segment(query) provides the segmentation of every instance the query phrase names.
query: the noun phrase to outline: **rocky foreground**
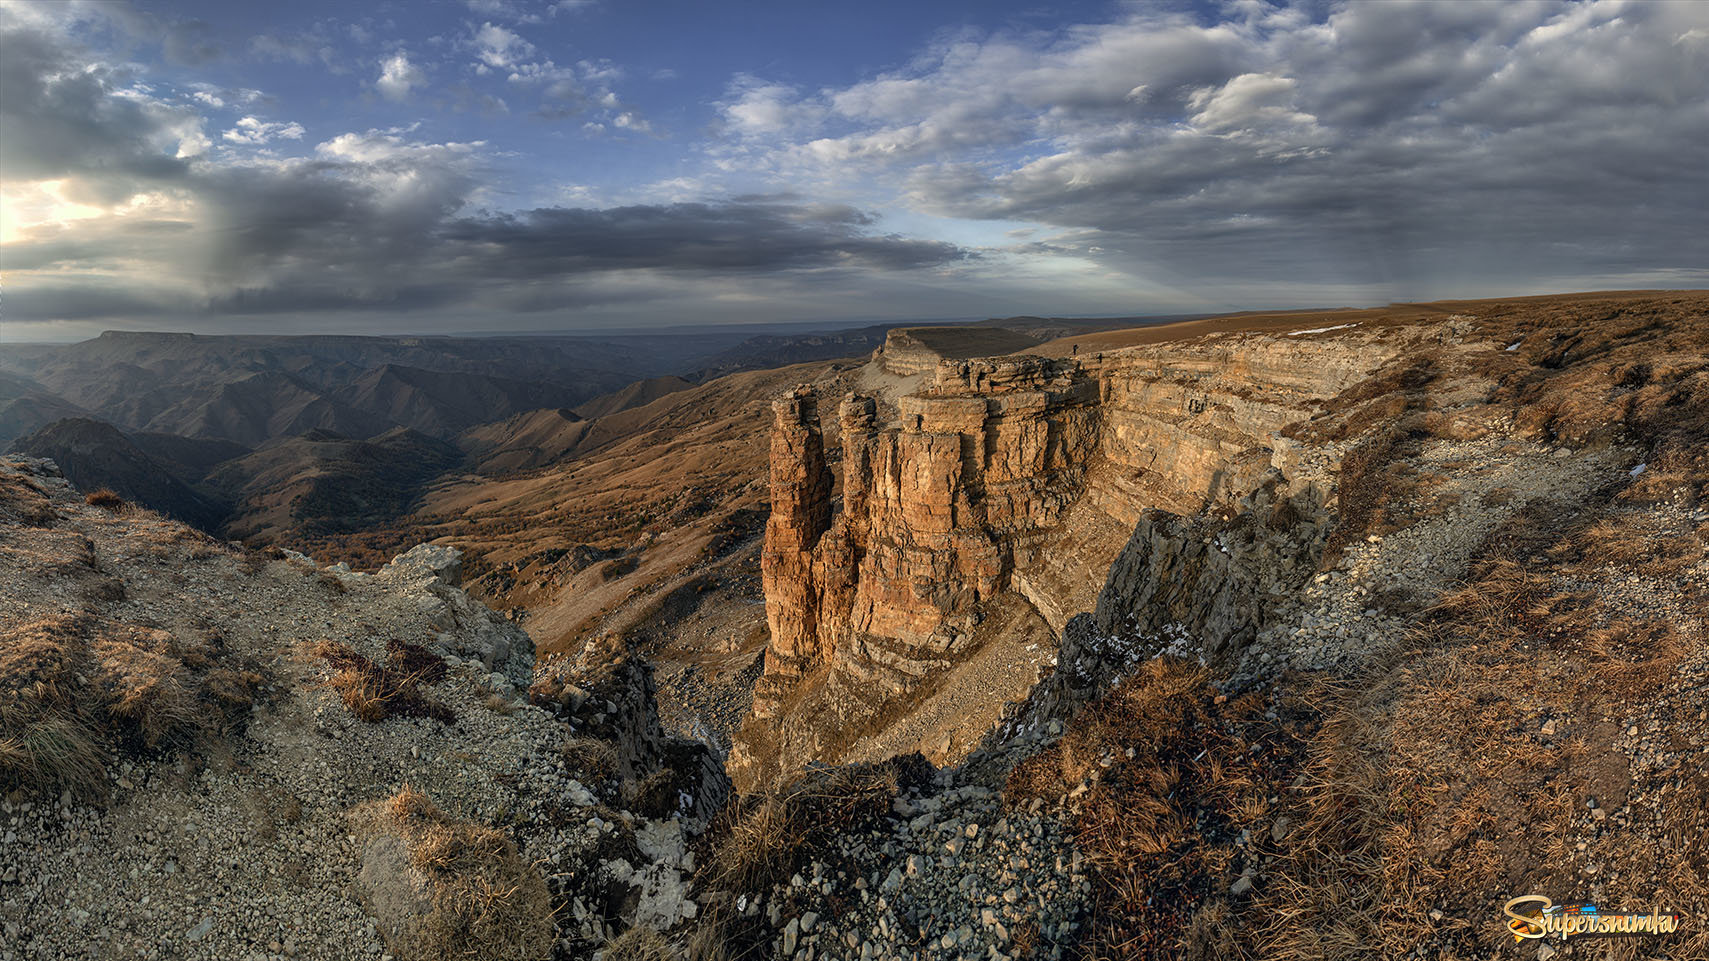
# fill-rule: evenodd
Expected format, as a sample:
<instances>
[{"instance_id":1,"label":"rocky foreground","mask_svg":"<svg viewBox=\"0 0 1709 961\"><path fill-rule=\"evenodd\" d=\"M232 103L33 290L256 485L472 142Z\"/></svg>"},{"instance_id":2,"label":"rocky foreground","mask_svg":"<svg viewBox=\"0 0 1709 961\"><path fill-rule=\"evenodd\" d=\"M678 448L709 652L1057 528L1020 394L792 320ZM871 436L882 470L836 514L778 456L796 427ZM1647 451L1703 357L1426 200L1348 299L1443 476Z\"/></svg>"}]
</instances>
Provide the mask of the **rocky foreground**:
<instances>
[{"instance_id":1,"label":"rocky foreground","mask_svg":"<svg viewBox=\"0 0 1709 961\"><path fill-rule=\"evenodd\" d=\"M0 461L0 713L6 724L0 766L8 790L0 811L0 958L261 958L506 957L585 956L614 934L606 919L668 928L696 913L684 887L695 866L685 844L723 800L721 772L704 777L691 747L684 779L668 772L644 668L627 664L579 688L556 685L558 713L528 703L535 658L527 635L462 594L455 551L421 546L372 576L319 568L299 555L249 554L127 505L90 505L46 461ZM436 867L411 848L420 822L390 810L406 786L434 818L465 832L461 869ZM496 932L462 907L437 904L460 869L489 887L480 909L514 930ZM668 797L640 797L650 814L632 811L636 785L649 779L654 792L669 781Z\"/></svg>"}]
</instances>

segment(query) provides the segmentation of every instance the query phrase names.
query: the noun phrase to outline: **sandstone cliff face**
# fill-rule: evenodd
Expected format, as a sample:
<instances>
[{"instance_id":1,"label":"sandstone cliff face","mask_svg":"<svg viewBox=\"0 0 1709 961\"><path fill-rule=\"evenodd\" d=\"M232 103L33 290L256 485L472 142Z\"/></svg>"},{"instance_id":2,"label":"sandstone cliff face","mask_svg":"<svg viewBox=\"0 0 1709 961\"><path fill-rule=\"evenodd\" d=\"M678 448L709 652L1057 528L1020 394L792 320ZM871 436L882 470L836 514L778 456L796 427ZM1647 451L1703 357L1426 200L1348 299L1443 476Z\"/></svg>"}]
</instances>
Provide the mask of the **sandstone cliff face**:
<instances>
[{"instance_id":1,"label":"sandstone cliff face","mask_svg":"<svg viewBox=\"0 0 1709 961\"><path fill-rule=\"evenodd\" d=\"M730 760L738 782L753 783L810 758L833 761L847 738L896 714L922 689L938 684L984 640L978 627L997 597L1024 597L1049 629L1039 640L1049 644L1075 614L1092 609L1107 572L1149 508L1190 515L1212 508L1233 513L1262 489L1267 497L1297 496L1312 479L1307 458L1277 433L1394 356L1410 335L1393 330L1329 338L1244 335L1152 346L1079 358L1010 357L939 362L929 387L897 400L894 424L881 425L874 399L851 394L838 409L842 448L842 510L835 512L816 398L800 387L776 403L771 458L773 510L765 548L765 586L772 636L751 719ZM1206 554L1184 564L1217 567L1221 562Z\"/></svg>"}]
</instances>

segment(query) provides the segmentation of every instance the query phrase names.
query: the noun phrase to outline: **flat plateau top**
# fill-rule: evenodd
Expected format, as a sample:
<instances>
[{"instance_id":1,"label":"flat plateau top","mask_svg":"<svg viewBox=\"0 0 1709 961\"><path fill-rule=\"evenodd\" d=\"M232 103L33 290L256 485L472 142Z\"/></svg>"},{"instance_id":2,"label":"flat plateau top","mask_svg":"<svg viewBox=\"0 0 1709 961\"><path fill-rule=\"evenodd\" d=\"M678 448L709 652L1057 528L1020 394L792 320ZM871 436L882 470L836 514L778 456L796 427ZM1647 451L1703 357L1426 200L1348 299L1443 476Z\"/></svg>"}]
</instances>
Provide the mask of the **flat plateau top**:
<instances>
[{"instance_id":1,"label":"flat plateau top","mask_svg":"<svg viewBox=\"0 0 1709 961\"><path fill-rule=\"evenodd\" d=\"M1111 350L1195 338L1214 333L1307 330L1353 324L1391 326L1443 319L1454 314L1480 315L1497 306L1542 305L1552 303L1623 302L1680 296L1699 296L1709 292L1696 290L1642 290L1558 294L1537 296L1392 304L1384 307L1360 309L1315 309L1280 311L1243 312L1196 320L1099 332L1056 339L1022 352L1044 356L1069 356L1077 345L1081 351Z\"/></svg>"}]
</instances>

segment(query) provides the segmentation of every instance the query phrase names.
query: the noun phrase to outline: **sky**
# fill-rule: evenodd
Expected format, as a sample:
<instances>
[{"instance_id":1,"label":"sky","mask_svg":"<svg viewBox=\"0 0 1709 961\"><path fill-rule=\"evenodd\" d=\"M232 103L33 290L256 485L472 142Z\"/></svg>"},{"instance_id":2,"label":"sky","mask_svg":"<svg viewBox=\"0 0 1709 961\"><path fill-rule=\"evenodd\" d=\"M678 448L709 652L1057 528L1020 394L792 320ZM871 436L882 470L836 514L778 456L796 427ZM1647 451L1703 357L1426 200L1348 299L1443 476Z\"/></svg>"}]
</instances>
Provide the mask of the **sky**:
<instances>
[{"instance_id":1,"label":"sky","mask_svg":"<svg viewBox=\"0 0 1709 961\"><path fill-rule=\"evenodd\" d=\"M686 0L454 0L411 2L0 2L0 341L77 339L108 328L224 332L447 332L648 328L681 324L1189 313L1603 289L1709 286L1709 2L1390 0L1372 3L690 2Z\"/></svg>"}]
</instances>

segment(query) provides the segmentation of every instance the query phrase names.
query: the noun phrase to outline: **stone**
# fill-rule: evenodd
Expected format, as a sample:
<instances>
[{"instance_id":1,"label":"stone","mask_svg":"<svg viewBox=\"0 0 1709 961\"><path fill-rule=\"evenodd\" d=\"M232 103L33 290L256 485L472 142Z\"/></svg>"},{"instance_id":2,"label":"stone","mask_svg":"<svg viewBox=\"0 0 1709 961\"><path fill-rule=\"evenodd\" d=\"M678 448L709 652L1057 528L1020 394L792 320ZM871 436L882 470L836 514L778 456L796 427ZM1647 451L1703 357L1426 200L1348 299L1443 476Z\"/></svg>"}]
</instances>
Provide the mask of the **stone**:
<instances>
[{"instance_id":1,"label":"stone","mask_svg":"<svg viewBox=\"0 0 1709 961\"><path fill-rule=\"evenodd\" d=\"M929 678L952 667L973 645L981 619L1005 597L1021 598L1053 634L1074 634L1073 616L1092 609L1103 637L1179 622L1214 656L1231 655L1254 641L1277 595L1287 595L1312 574L1328 523L1320 489L1307 479L1320 452L1279 433L1404 349L1403 339L1349 335L1332 339L1249 337L1156 346L1087 358L1017 356L941 360L909 376L932 377L929 384L895 399L896 422L880 425L874 398L850 394L838 407L842 509L836 512L819 397L811 387L798 385L773 402L770 444L771 505L761 563L770 638L753 701L754 726L738 736L730 767L739 782L757 784L810 758L835 762L841 736L871 721L875 704L888 704L900 715ZM917 745L943 764L979 739L939 731ZM1053 697L1062 697L1081 660L1099 672L1093 650L1059 658ZM1272 531L1265 523L1282 487L1295 477L1286 515L1300 520ZM1240 510L1246 524L1183 519L1211 507ZM901 356L930 356L905 346Z\"/></svg>"}]
</instances>

